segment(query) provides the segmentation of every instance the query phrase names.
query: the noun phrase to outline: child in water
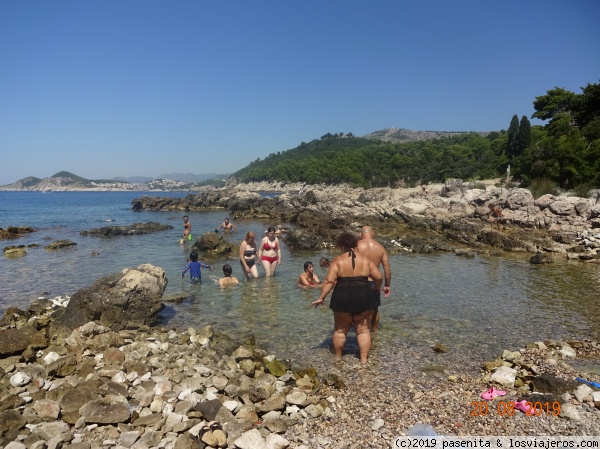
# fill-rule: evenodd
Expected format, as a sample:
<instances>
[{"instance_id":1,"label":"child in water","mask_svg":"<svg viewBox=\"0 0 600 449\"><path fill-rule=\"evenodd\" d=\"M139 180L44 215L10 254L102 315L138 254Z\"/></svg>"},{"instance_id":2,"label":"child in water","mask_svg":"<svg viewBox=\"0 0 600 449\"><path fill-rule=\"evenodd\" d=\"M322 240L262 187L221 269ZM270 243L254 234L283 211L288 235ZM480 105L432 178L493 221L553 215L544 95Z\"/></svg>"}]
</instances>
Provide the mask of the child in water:
<instances>
[{"instance_id":1,"label":"child in water","mask_svg":"<svg viewBox=\"0 0 600 449\"><path fill-rule=\"evenodd\" d=\"M209 268L211 272L213 267L202 262L198 262L198 254L196 251L192 251L189 256L190 260L185 269L182 273L182 278L184 278L185 274L189 269L190 273L190 283L201 283L201 268Z\"/></svg>"},{"instance_id":2,"label":"child in water","mask_svg":"<svg viewBox=\"0 0 600 449\"><path fill-rule=\"evenodd\" d=\"M223 267L223 272L224 276L220 279L219 280L219 285L222 287L229 285L234 285L239 283L238 279L237 278L232 276L232 269L231 265L227 264L226 263Z\"/></svg>"},{"instance_id":3,"label":"child in water","mask_svg":"<svg viewBox=\"0 0 600 449\"><path fill-rule=\"evenodd\" d=\"M320 287L321 283L318 278L314 273L314 266L312 262L308 261L304 263L304 272L299 276L298 281L298 285L301 287Z\"/></svg>"}]
</instances>

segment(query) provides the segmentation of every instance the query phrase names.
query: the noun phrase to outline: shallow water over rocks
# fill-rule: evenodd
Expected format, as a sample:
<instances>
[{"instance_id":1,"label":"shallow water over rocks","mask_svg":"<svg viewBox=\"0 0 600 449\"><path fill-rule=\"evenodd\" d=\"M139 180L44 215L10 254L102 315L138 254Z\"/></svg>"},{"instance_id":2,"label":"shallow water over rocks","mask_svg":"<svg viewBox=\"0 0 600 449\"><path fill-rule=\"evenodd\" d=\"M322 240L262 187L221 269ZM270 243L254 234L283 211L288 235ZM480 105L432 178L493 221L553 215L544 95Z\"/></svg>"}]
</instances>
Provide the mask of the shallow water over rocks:
<instances>
[{"instance_id":1,"label":"shallow water over rocks","mask_svg":"<svg viewBox=\"0 0 600 449\"><path fill-rule=\"evenodd\" d=\"M178 304L168 303L161 316L164 323L176 327L212 325L219 330L238 335L255 334L258 342L280 357L321 366L329 365L333 317L329 309L311 309L309 305L318 295L318 289L306 291L296 286L296 280L306 259L316 263L321 256L334 257L336 252L291 253L283 243L283 264L272 279L261 278L222 290L215 285L223 263L230 262L238 278L242 278L238 260L206 259L217 268L212 273L203 269L203 285L191 285L180 276L192 245L178 245L182 212L131 212L130 201L140 192L53 192L44 195L33 192L2 192L2 212L0 227L25 225L36 227L38 231L9 242L3 241L3 246L39 243L41 247L27 249L27 255L19 259L0 258L0 311L12 305L24 308L44 291L48 297L74 293L102 276L145 263L165 268L169 281L165 295L185 294L191 298ZM496 357L504 349L518 349L533 340L600 338L600 267L579 262L563 262L545 265L531 265L527 256L481 257L466 258L447 253L428 255L400 253L391 256L393 278L391 297L383 300L381 332L374 339L371 361L384 372L393 372L399 364L411 363L433 376L437 367L452 366L471 371L477 369L483 360ZM124 225L149 221L173 225L173 230L146 235L103 238L78 235L80 231L110 225ZM226 210L189 213L194 236L213 231L227 214ZM246 219L235 223L240 231L226 237L238 244L249 229L261 236L269 223ZM56 252L44 251L43 245L62 238L78 243L75 247ZM357 353L356 336L350 331L345 358L354 363ZM431 349L437 342L448 346L449 353L437 354ZM317 267L317 276L326 274Z\"/></svg>"}]
</instances>

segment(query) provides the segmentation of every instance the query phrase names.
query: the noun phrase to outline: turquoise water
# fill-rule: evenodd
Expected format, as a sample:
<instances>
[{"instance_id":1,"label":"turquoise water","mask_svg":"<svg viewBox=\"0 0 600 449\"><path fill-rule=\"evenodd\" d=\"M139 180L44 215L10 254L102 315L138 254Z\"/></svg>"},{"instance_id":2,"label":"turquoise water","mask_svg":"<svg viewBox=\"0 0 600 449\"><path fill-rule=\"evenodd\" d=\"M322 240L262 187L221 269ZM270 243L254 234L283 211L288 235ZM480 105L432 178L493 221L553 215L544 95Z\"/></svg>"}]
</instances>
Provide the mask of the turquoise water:
<instances>
[{"instance_id":1,"label":"turquoise water","mask_svg":"<svg viewBox=\"0 0 600 449\"><path fill-rule=\"evenodd\" d=\"M259 266L260 278L221 290L215 283L220 276L223 263L230 262L237 277L243 279L237 259L203 259L218 268L213 273L203 269L203 285L191 285L181 277L191 245L179 245L183 212L131 212L129 202L141 192L0 192L0 227L27 225L39 230L16 240L0 242L1 246L38 243L41 247L28 249L27 255L19 259L0 258L0 311L10 306L25 307L41 294L49 297L72 293L102 276L146 262L165 268L169 281L165 295L183 293L191 298L179 304L168 304L161 317L164 323L176 327L212 325L219 330L241 336L253 333L259 342L281 357L318 365L329 359L333 317L328 309L313 309L308 306L319 294L318 289L305 291L296 286L296 280L306 260L317 262L321 256L334 257L336 253L326 250L309 253L291 252L282 238L283 261L274 278L267 279ZM392 370L396 363L409 363L413 360L475 370L483 360L499 355L503 349L516 349L531 341L550 339L600 338L600 266L576 262L534 265L528 263L528 255L497 258L462 258L451 254L421 255L402 253L390 256L393 276L391 297L383 300L381 330L374 343L372 357ZM149 235L102 238L78 235L80 231L108 225L122 225L153 221L172 225L175 229ZM195 236L213 231L227 215L227 211L188 212ZM235 221L240 231L226 236L238 244L249 229L260 236L271 223L254 220ZM44 251L43 246L58 239L69 239L77 243L77 247L55 252ZM429 349L439 341L451 348L448 354L438 355ZM347 343L349 358L357 351L356 339L351 330ZM323 278L324 273L317 267L316 274Z\"/></svg>"}]
</instances>

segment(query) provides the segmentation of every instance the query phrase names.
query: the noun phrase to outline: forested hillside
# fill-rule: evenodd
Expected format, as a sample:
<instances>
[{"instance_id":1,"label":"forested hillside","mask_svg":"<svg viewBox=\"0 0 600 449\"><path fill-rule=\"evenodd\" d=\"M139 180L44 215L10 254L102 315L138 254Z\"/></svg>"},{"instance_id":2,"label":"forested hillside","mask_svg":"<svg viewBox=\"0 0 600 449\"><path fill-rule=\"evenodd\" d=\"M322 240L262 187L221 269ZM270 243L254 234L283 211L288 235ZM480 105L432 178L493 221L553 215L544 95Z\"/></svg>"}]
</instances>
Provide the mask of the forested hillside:
<instances>
[{"instance_id":1,"label":"forested hillside","mask_svg":"<svg viewBox=\"0 0 600 449\"><path fill-rule=\"evenodd\" d=\"M370 187L404 185L411 186L420 183L437 182L456 177L464 179L497 177L505 170L507 161L503 149L506 138L505 134L496 132L483 137L476 133L465 134L454 137L405 143L393 143L353 137L343 137L327 135L307 143L301 143L297 148L268 156L263 160L257 160L233 175L244 182L249 181L276 180L290 182L325 183L348 183L355 186Z\"/></svg>"},{"instance_id":2,"label":"forested hillside","mask_svg":"<svg viewBox=\"0 0 600 449\"><path fill-rule=\"evenodd\" d=\"M365 187L396 186L400 185L413 186L421 183L442 182L450 178L469 180L492 178L505 175L510 164L512 176L526 186L537 180L543 179L565 188L584 186L588 188L600 188L600 84L588 84L579 95L557 87L536 98L532 105L536 111L531 117L550 121L546 126L532 126L526 116L513 116L507 131L484 133L470 133L429 140L406 142L386 142L379 139L358 138L350 134L327 134L308 143L303 142L296 148L270 155L263 160L258 159L233 175L242 182L273 180L288 182L327 183L331 184L344 183Z\"/></svg>"}]
</instances>

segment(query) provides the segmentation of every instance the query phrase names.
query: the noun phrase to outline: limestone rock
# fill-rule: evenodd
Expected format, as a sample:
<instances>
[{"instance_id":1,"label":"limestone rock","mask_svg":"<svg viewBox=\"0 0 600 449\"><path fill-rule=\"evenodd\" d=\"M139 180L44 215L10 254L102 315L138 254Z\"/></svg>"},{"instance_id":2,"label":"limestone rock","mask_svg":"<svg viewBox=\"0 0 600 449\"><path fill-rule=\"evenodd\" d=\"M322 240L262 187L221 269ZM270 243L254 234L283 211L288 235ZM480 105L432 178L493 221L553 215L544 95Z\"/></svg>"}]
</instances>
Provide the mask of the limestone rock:
<instances>
[{"instance_id":1,"label":"limestone rock","mask_svg":"<svg viewBox=\"0 0 600 449\"><path fill-rule=\"evenodd\" d=\"M161 298L167 284L167 279L164 270L146 263L135 268L128 268L119 273L112 274L96 281L91 287L77 291L71 298L65 310L56 320L54 328L58 329L62 328L70 331L91 321L98 321L113 330L119 330L129 328L138 328L143 325L150 325L154 323L158 312L163 308Z\"/></svg>"}]
</instances>

